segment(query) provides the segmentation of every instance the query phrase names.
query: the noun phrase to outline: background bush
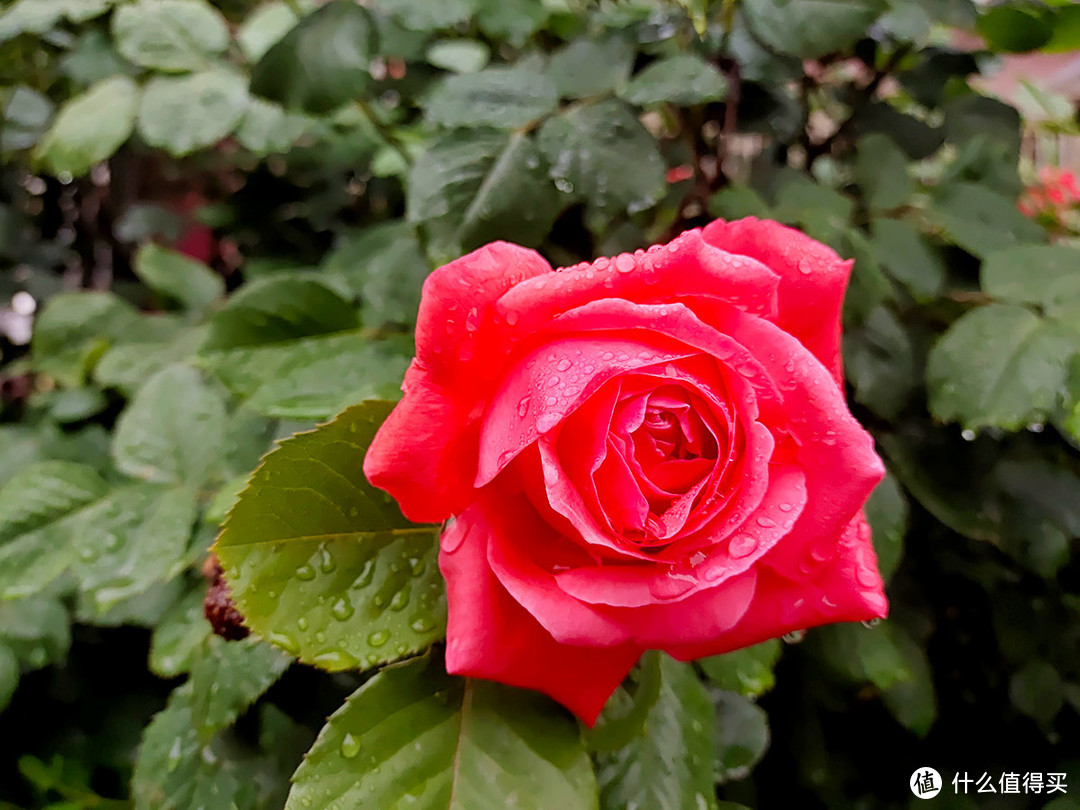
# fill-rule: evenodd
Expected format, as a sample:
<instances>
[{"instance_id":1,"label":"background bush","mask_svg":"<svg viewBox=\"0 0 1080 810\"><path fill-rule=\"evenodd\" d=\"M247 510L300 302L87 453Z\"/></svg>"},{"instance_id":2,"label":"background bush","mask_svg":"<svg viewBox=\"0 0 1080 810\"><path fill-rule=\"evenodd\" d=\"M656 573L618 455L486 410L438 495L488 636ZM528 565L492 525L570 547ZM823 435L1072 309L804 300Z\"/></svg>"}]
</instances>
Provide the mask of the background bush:
<instances>
[{"instance_id":1,"label":"background bush","mask_svg":"<svg viewBox=\"0 0 1080 810\"><path fill-rule=\"evenodd\" d=\"M928 764L943 773L1067 772L1080 793L1080 476L1080 257L1059 221L1019 213L1021 120L1017 110L974 89L1002 52L1080 48L1080 8L1065 2L1008 2L979 10L968 0L624 0L374 0L370 1L14 0L0 12L0 386L0 807L282 808L299 760L326 718L365 677L295 665L264 642L224 643L202 618L205 551L245 478L272 443L366 398L394 398L408 358L420 283L431 268L497 237L536 247L557 266L645 246L715 218L754 215L791 223L857 261L846 306L845 361L853 410L875 435L890 471L868 507L893 610L880 627L836 626L686 666L649 655L590 740L604 808L699 808L720 807L906 807L910 772ZM939 807L1044 807L1047 795L980 797L938 796ZM1056 132L1075 132L1074 109L1036 93ZM955 29L980 32L988 45L975 53L955 47Z\"/></svg>"}]
</instances>

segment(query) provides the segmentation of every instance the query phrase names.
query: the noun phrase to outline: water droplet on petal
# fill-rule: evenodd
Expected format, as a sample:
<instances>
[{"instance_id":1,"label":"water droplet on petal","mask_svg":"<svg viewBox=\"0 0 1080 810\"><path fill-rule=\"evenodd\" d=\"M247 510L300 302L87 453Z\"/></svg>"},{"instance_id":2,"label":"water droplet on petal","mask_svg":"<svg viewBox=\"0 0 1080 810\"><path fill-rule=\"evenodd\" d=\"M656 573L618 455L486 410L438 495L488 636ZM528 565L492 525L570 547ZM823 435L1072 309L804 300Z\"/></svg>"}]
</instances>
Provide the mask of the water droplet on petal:
<instances>
[{"instance_id":1,"label":"water droplet on petal","mask_svg":"<svg viewBox=\"0 0 1080 810\"><path fill-rule=\"evenodd\" d=\"M764 528L772 528L776 526L776 522L770 518L763 516L759 516L756 521L758 525Z\"/></svg>"},{"instance_id":2,"label":"water droplet on petal","mask_svg":"<svg viewBox=\"0 0 1080 810\"><path fill-rule=\"evenodd\" d=\"M525 417L527 414L529 409L531 398L527 395L519 401L517 410L519 417Z\"/></svg>"},{"instance_id":3,"label":"water droplet on petal","mask_svg":"<svg viewBox=\"0 0 1080 810\"><path fill-rule=\"evenodd\" d=\"M571 368L573 362L567 358L563 358L558 361L556 367L559 372L564 372Z\"/></svg>"},{"instance_id":4,"label":"water droplet on petal","mask_svg":"<svg viewBox=\"0 0 1080 810\"><path fill-rule=\"evenodd\" d=\"M747 534L740 534L732 538L729 544L728 549L729 555L733 558L742 558L754 553L758 545L757 538Z\"/></svg>"},{"instance_id":5,"label":"water droplet on petal","mask_svg":"<svg viewBox=\"0 0 1080 810\"><path fill-rule=\"evenodd\" d=\"M636 262L634 257L629 254L623 253L616 257L615 262L615 269L620 273L630 273L636 268Z\"/></svg>"},{"instance_id":6,"label":"water droplet on petal","mask_svg":"<svg viewBox=\"0 0 1080 810\"><path fill-rule=\"evenodd\" d=\"M519 313L513 310L511 310L506 313L505 319L508 325L513 326L517 324L519 320Z\"/></svg>"}]
</instances>

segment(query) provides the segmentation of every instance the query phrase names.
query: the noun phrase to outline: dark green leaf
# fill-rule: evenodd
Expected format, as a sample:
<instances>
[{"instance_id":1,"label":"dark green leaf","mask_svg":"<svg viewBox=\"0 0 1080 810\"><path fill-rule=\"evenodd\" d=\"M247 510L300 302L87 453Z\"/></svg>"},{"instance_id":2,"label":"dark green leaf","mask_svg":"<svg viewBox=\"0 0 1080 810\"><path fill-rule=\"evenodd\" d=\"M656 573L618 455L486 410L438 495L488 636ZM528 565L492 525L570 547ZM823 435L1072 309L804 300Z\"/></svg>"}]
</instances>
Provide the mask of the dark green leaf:
<instances>
[{"instance_id":1,"label":"dark green leaf","mask_svg":"<svg viewBox=\"0 0 1080 810\"><path fill-rule=\"evenodd\" d=\"M992 304L968 313L956 321L930 352L927 364L927 381L930 411L939 419L960 422L969 430L992 426L1013 430L1033 422L1044 422L1056 408L1065 391L1070 359L1080 348L1080 333L1054 321L1044 320L1021 306Z\"/></svg>"},{"instance_id":2,"label":"dark green leaf","mask_svg":"<svg viewBox=\"0 0 1080 810\"><path fill-rule=\"evenodd\" d=\"M652 63L634 77L621 94L630 103L641 105L652 105L666 103L687 106L706 102L723 100L727 92L727 80L712 64L693 54L679 54Z\"/></svg>"},{"instance_id":3,"label":"dark green leaf","mask_svg":"<svg viewBox=\"0 0 1080 810\"><path fill-rule=\"evenodd\" d=\"M1054 667L1043 661L1033 660L1010 678L1009 689L1010 700L1017 708L1045 728L1049 728L1063 704L1063 698L1061 677Z\"/></svg>"},{"instance_id":4,"label":"dark green leaf","mask_svg":"<svg viewBox=\"0 0 1080 810\"><path fill-rule=\"evenodd\" d=\"M215 144L233 132L245 114L250 99L242 76L229 69L218 67L181 77L154 76L146 85L138 112L138 131L148 144L161 148L174 156L183 156Z\"/></svg>"},{"instance_id":5,"label":"dark green leaf","mask_svg":"<svg viewBox=\"0 0 1080 810\"><path fill-rule=\"evenodd\" d=\"M619 749L597 754L597 779L600 785L601 807L614 809L634 806L659 810L697 810L701 808L715 808L714 767L718 752L713 703L691 666L663 656L660 664L661 684L650 707L641 733Z\"/></svg>"},{"instance_id":6,"label":"dark green leaf","mask_svg":"<svg viewBox=\"0 0 1080 810\"><path fill-rule=\"evenodd\" d=\"M286 108L317 114L327 113L365 94L371 83L369 68L375 50L374 37L375 28L369 12L352 0L334 0L307 16L267 51L252 71L251 92L279 103Z\"/></svg>"},{"instance_id":7,"label":"dark green leaf","mask_svg":"<svg viewBox=\"0 0 1080 810\"><path fill-rule=\"evenodd\" d=\"M145 67L168 72L186 72L208 67L212 56L225 50L229 43L229 33L226 21L216 9L204 0L140 0L134 4L121 6L112 17L112 31L118 52L133 63Z\"/></svg>"},{"instance_id":8,"label":"dark green leaf","mask_svg":"<svg viewBox=\"0 0 1080 810\"><path fill-rule=\"evenodd\" d=\"M908 526L909 512L907 501L897 481L890 473L873 490L865 506L866 517L870 524L879 570L883 579L888 582L898 566L903 553L903 545Z\"/></svg>"},{"instance_id":9,"label":"dark green leaf","mask_svg":"<svg viewBox=\"0 0 1080 810\"><path fill-rule=\"evenodd\" d=\"M907 156L887 137L880 134L870 134L859 141L856 168L856 177L871 208L882 210L894 209L904 204L915 187L907 172Z\"/></svg>"},{"instance_id":10,"label":"dark green leaf","mask_svg":"<svg viewBox=\"0 0 1080 810\"><path fill-rule=\"evenodd\" d=\"M855 399L885 418L895 418L905 407L919 383L915 358L908 333L888 307L879 306L872 309L861 323L847 331L842 345L846 375L855 389Z\"/></svg>"},{"instance_id":11,"label":"dark green leaf","mask_svg":"<svg viewBox=\"0 0 1080 810\"><path fill-rule=\"evenodd\" d=\"M609 216L626 211L633 213L649 208L663 193L665 166L654 139L622 101L609 100L571 109L546 121L539 133L539 146L552 166L550 172L560 190L583 197L598 211Z\"/></svg>"},{"instance_id":12,"label":"dark green leaf","mask_svg":"<svg viewBox=\"0 0 1080 810\"><path fill-rule=\"evenodd\" d=\"M767 202L753 189L745 186L729 186L716 193L709 201L709 211L713 216L729 220L739 219L750 216L761 218L771 218L771 211Z\"/></svg>"},{"instance_id":13,"label":"dark green leaf","mask_svg":"<svg viewBox=\"0 0 1080 810\"><path fill-rule=\"evenodd\" d=\"M805 59L816 58L832 52L847 50L865 35L866 29L886 8L885 0L745 0L741 7L755 36L773 50Z\"/></svg>"},{"instance_id":14,"label":"dark green leaf","mask_svg":"<svg viewBox=\"0 0 1080 810\"><path fill-rule=\"evenodd\" d=\"M448 260L492 240L512 235L515 242L529 246L537 244L547 234L560 208L558 193L546 175L546 167L534 141L524 133L506 134L489 130L453 132L439 139L419 157L409 175L406 218L421 225L429 232L429 251L436 260Z\"/></svg>"},{"instance_id":15,"label":"dark green leaf","mask_svg":"<svg viewBox=\"0 0 1080 810\"><path fill-rule=\"evenodd\" d=\"M114 76L96 84L84 93L69 100L61 108L54 122L37 147L35 157L54 173L67 172L73 175L83 175L95 164L109 158L132 134L139 97L139 89L132 80L123 76Z\"/></svg>"},{"instance_id":16,"label":"dark green leaf","mask_svg":"<svg viewBox=\"0 0 1080 810\"><path fill-rule=\"evenodd\" d=\"M765 754L770 742L768 716L764 710L746 697L732 692L721 692L715 696L719 756L716 765L716 781L722 783L744 779Z\"/></svg>"},{"instance_id":17,"label":"dark green leaf","mask_svg":"<svg viewBox=\"0 0 1080 810\"><path fill-rule=\"evenodd\" d=\"M377 7L391 15L407 28L419 31L428 31L450 27L466 21L477 9L480 0L441 0L435 4L428 0L377 0Z\"/></svg>"},{"instance_id":18,"label":"dark green leaf","mask_svg":"<svg viewBox=\"0 0 1080 810\"><path fill-rule=\"evenodd\" d=\"M390 409L385 403L371 402L348 409L330 423L287 440L264 459L229 516L215 546L237 604L250 626L293 655L330 670L371 666L421 650L444 632L445 612L444 586L436 565L438 526L415 526L403 518L390 497L368 485L361 467L370 440Z\"/></svg>"},{"instance_id":19,"label":"dark green leaf","mask_svg":"<svg viewBox=\"0 0 1080 810\"><path fill-rule=\"evenodd\" d=\"M934 198L933 211L936 221L952 241L977 257L984 258L994 251L1026 242L1045 242L1045 234L1041 228L1018 211L1014 202L994 192L970 183L956 183L945 188Z\"/></svg>"},{"instance_id":20,"label":"dark green leaf","mask_svg":"<svg viewBox=\"0 0 1080 810\"><path fill-rule=\"evenodd\" d=\"M629 77L633 64L634 53L632 45L624 36L615 35L600 39L578 39L553 54L549 66L549 74L558 89L559 96L566 98L580 98L613 92L623 85Z\"/></svg>"},{"instance_id":21,"label":"dark green leaf","mask_svg":"<svg viewBox=\"0 0 1080 810\"><path fill-rule=\"evenodd\" d=\"M1080 316L1080 250L1062 245L1048 246L1023 246L1005 249L988 255L981 268L981 287L987 294L1004 301L1040 305L1047 314L1075 324Z\"/></svg>"},{"instance_id":22,"label":"dark green leaf","mask_svg":"<svg viewBox=\"0 0 1080 810\"><path fill-rule=\"evenodd\" d=\"M465 810L512 805L533 810L590 810L596 807L596 784L575 722L536 692L516 690L490 682L450 678L441 671L441 666L427 658L386 668L354 693L330 719L294 777L286 810L327 810L332 807L392 807L415 803L419 807Z\"/></svg>"},{"instance_id":23,"label":"dark green leaf","mask_svg":"<svg viewBox=\"0 0 1080 810\"><path fill-rule=\"evenodd\" d=\"M1036 49L1050 41L1054 31L1051 17L1041 13L1037 8L1016 3L1009 3L991 7L982 13L977 22L977 30L995 50L1014 52L1026 52Z\"/></svg>"},{"instance_id":24,"label":"dark green leaf","mask_svg":"<svg viewBox=\"0 0 1080 810\"><path fill-rule=\"evenodd\" d=\"M68 613L60 599L38 595L22 599L0 601L0 643L11 649L22 666L28 669L36 669L64 661L71 643L71 631Z\"/></svg>"},{"instance_id":25,"label":"dark green leaf","mask_svg":"<svg viewBox=\"0 0 1080 810\"><path fill-rule=\"evenodd\" d=\"M700 659L697 663L714 684L724 690L738 693L745 696L758 696L772 689L775 683L773 669L782 652L782 646L780 640L774 639L736 651Z\"/></svg>"},{"instance_id":26,"label":"dark green leaf","mask_svg":"<svg viewBox=\"0 0 1080 810\"><path fill-rule=\"evenodd\" d=\"M897 219L875 218L872 224L871 248L876 258L889 274L903 285L916 301L929 302L938 296L944 283L946 272L944 263L940 255L909 221Z\"/></svg>"},{"instance_id":27,"label":"dark green leaf","mask_svg":"<svg viewBox=\"0 0 1080 810\"><path fill-rule=\"evenodd\" d=\"M2 642L0 642L0 712L7 708L18 685L20 674L19 662L14 652Z\"/></svg>"},{"instance_id":28,"label":"dark green leaf","mask_svg":"<svg viewBox=\"0 0 1080 810\"><path fill-rule=\"evenodd\" d=\"M425 110L428 121L450 128L461 126L513 129L525 126L555 109L558 102L558 95L555 85L547 75L522 68L492 67L477 73L449 76L433 88Z\"/></svg>"},{"instance_id":29,"label":"dark green leaf","mask_svg":"<svg viewBox=\"0 0 1080 810\"><path fill-rule=\"evenodd\" d=\"M245 114L236 131L236 138L245 147L260 156L287 152L312 124L309 118L288 112L276 104L252 98Z\"/></svg>"}]
</instances>

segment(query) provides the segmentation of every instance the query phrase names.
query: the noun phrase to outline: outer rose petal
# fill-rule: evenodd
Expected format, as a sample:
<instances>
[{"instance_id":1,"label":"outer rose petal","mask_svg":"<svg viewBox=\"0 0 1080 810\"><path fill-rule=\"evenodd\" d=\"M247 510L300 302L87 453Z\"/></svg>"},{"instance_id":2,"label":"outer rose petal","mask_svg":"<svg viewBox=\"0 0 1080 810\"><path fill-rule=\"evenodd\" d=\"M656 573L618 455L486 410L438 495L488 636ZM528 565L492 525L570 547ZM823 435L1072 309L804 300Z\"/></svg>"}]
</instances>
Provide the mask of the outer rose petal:
<instances>
[{"instance_id":1,"label":"outer rose petal","mask_svg":"<svg viewBox=\"0 0 1080 810\"><path fill-rule=\"evenodd\" d=\"M406 394L376 435L363 464L368 481L393 495L409 520L435 523L464 508L472 499L479 417L488 396L485 381L500 371L505 344L485 338L492 325L494 300L523 279L552 272L549 264L534 251L496 241L434 271L425 281L416 330L417 355L402 384Z\"/></svg>"},{"instance_id":2,"label":"outer rose petal","mask_svg":"<svg viewBox=\"0 0 1080 810\"><path fill-rule=\"evenodd\" d=\"M813 579L799 581L787 578L770 569L767 556L759 563L757 591L749 608L735 628L712 641L699 644L665 647L668 652L683 661L731 651L791 632L833 622L860 621L886 617L888 610L883 584L878 572L870 532L864 516L861 511L844 530L837 542L838 553L830 565L821 567Z\"/></svg>"},{"instance_id":3,"label":"outer rose petal","mask_svg":"<svg viewBox=\"0 0 1080 810\"><path fill-rule=\"evenodd\" d=\"M604 704L640 656L641 649L627 645L601 648L574 646L559 643L518 603L504 589L494 575L487 561L488 534L484 523L458 519L445 532L439 560L440 568L447 581L449 613L446 665L448 673L494 680L512 685L541 691L566 706L591 727Z\"/></svg>"},{"instance_id":4,"label":"outer rose petal","mask_svg":"<svg viewBox=\"0 0 1080 810\"><path fill-rule=\"evenodd\" d=\"M722 250L756 259L780 275L779 297L779 316L773 320L784 330L799 339L832 373L838 383L842 385L842 372L840 352L841 308L852 265L851 260L842 260L832 249L800 232L775 222L747 218L732 222L716 221L705 228L703 234L706 241Z\"/></svg>"}]
</instances>

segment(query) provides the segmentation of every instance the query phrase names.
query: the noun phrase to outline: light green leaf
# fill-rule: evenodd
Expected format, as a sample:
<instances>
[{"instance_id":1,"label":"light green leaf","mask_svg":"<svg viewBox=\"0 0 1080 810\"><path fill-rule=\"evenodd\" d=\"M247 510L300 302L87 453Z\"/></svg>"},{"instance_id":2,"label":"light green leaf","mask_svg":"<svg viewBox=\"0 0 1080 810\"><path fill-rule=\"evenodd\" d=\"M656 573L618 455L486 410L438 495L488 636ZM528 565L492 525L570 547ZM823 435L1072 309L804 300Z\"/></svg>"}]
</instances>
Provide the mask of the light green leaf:
<instances>
[{"instance_id":1,"label":"light green leaf","mask_svg":"<svg viewBox=\"0 0 1080 810\"><path fill-rule=\"evenodd\" d=\"M938 296L944 283L946 272L944 262L939 254L909 221L897 219L877 218L872 221L871 248L876 258L889 274L903 285L917 302L929 302Z\"/></svg>"},{"instance_id":2,"label":"light green leaf","mask_svg":"<svg viewBox=\"0 0 1080 810\"><path fill-rule=\"evenodd\" d=\"M1014 201L976 184L966 183L954 183L942 190L933 201L932 216L950 240L975 256L985 258L995 251L1022 243L1045 242L1045 234L1042 228L1019 212Z\"/></svg>"},{"instance_id":3,"label":"light green leaf","mask_svg":"<svg viewBox=\"0 0 1080 810\"><path fill-rule=\"evenodd\" d=\"M102 386L118 388L129 394L133 393L158 371L167 366L192 360L205 338L208 330L204 326L179 330L168 342L138 342L121 344L108 349L94 369L94 380Z\"/></svg>"},{"instance_id":4,"label":"light green leaf","mask_svg":"<svg viewBox=\"0 0 1080 810\"><path fill-rule=\"evenodd\" d=\"M732 185L722 189L709 199L709 213L717 217L729 220L740 219L749 216L761 218L772 218L770 207L757 191L747 186Z\"/></svg>"},{"instance_id":5,"label":"light green leaf","mask_svg":"<svg viewBox=\"0 0 1080 810\"><path fill-rule=\"evenodd\" d=\"M251 13L246 16L238 28L236 34L237 43L249 62L255 63L277 42L299 22L297 14L289 4L280 0L260 3ZM310 12L314 6L311 0L302 0L297 4L305 13Z\"/></svg>"},{"instance_id":6,"label":"light green leaf","mask_svg":"<svg viewBox=\"0 0 1080 810\"><path fill-rule=\"evenodd\" d=\"M652 63L634 77L621 95L631 103L642 106L669 103L685 106L723 100L727 92L727 82L723 75L711 64L696 55L687 53L668 57Z\"/></svg>"},{"instance_id":7,"label":"light green leaf","mask_svg":"<svg viewBox=\"0 0 1080 810\"><path fill-rule=\"evenodd\" d=\"M520 46L529 37L541 28L547 20L552 11L544 3L533 0L477 0L478 9L476 15L481 30L490 37L509 40L514 46Z\"/></svg>"},{"instance_id":8,"label":"light green leaf","mask_svg":"<svg viewBox=\"0 0 1080 810\"><path fill-rule=\"evenodd\" d=\"M867 202L871 208L879 210L891 210L904 204L914 189L914 184L907 172L908 158L890 138L882 134L872 133L859 140L856 164L856 178L866 197Z\"/></svg>"},{"instance_id":9,"label":"light green leaf","mask_svg":"<svg viewBox=\"0 0 1080 810\"><path fill-rule=\"evenodd\" d=\"M1040 305L1047 315L1058 317L1067 322L1076 322L1080 317L1080 249L1061 245L1047 246L1020 246L991 253L981 266L981 287L987 294L1007 302Z\"/></svg>"},{"instance_id":10,"label":"light green leaf","mask_svg":"<svg viewBox=\"0 0 1080 810\"><path fill-rule=\"evenodd\" d=\"M450 128L462 126L513 129L525 126L555 110L558 102L558 92L553 82L547 75L522 68L492 67L477 73L448 76L433 88L425 109L426 118L435 124Z\"/></svg>"},{"instance_id":11,"label":"light green leaf","mask_svg":"<svg viewBox=\"0 0 1080 810\"><path fill-rule=\"evenodd\" d=\"M872 628L850 623L832 625L815 630L809 648L837 674L846 679L855 682L868 682L885 691L899 683L911 680L912 674L905 657L894 640L893 624L886 622Z\"/></svg>"},{"instance_id":12,"label":"light green leaf","mask_svg":"<svg viewBox=\"0 0 1080 810\"><path fill-rule=\"evenodd\" d=\"M241 75L227 68L217 67L181 77L153 76L145 87L138 115L138 131L149 145L159 147L174 156L183 156L216 143L232 133L244 116L250 101L245 80Z\"/></svg>"},{"instance_id":13,"label":"light green leaf","mask_svg":"<svg viewBox=\"0 0 1080 810\"><path fill-rule=\"evenodd\" d=\"M139 89L131 79L124 76L113 76L96 84L84 93L71 98L62 106L51 127L39 144L35 152L35 159L40 161L53 173L67 172L73 175L82 175L95 164L108 158L126 141L133 131L136 110L139 99Z\"/></svg>"},{"instance_id":14,"label":"light green leaf","mask_svg":"<svg viewBox=\"0 0 1080 810\"><path fill-rule=\"evenodd\" d=\"M720 692L716 697L716 726L718 738L719 757L716 766L716 782L723 783L744 779L765 754L770 742L770 736L767 713L748 698L734 692Z\"/></svg>"},{"instance_id":15,"label":"light green leaf","mask_svg":"<svg viewBox=\"0 0 1080 810\"><path fill-rule=\"evenodd\" d=\"M528 246L536 245L546 236L560 209L559 195L546 175L546 166L532 139L524 133L507 134L491 130L454 131L439 139L418 158L409 176L407 199L407 217L410 222L422 224L430 236L429 251L436 260L448 260L492 240L512 234L515 242Z\"/></svg>"},{"instance_id":16,"label":"light green leaf","mask_svg":"<svg viewBox=\"0 0 1080 810\"><path fill-rule=\"evenodd\" d=\"M210 333L203 347L204 351L254 346L355 329L360 325L356 311L350 303L322 280L311 276L284 275L260 279L246 285L229 299L226 305L215 314L210 324Z\"/></svg>"},{"instance_id":17,"label":"light green leaf","mask_svg":"<svg viewBox=\"0 0 1080 810\"><path fill-rule=\"evenodd\" d=\"M3 109L4 126L0 132L0 149L5 151L25 149L35 146L44 132L54 111L54 105L48 97L26 85L16 85Z\"/></svg>"},{"instance_id":18,"label":"light green leaf","mask_svg":"<svg viewBox=\"0 0 1080 810\"><path fill-rule=\"evenodd\" d=\"M419 306L421 286L430 269L414 229L408 222L396 220L360 230L342 232L333 251L325 259L323 267L328 273L342 276L361 301L361 320L366 327L375 328L391 323L414 324Z\"/></svg>"},{"instance_id":19,"label":"light green leaf","mask_svg":"<svg viewBox=\"0 0 1080 810\"><path fill-rule=\"evenodd\" d=\"M356 691L330 719L295 775L286 810L327 810L332 807L387 808L416 803L417 807L463 810L514 806L529 810L591 810L597 806L595 780L575 722L538 693L513 689L486 681L451 678L443 673L441 665L427 658L386 668Z\"/></svg>"},{"instance_id":20,"label":"light green leaf","mask_svg":"<svg viewBox=\"0 0 1080 810\"><path fill-rule=\"evenodd\" d=\"M714 706L705 687L698 679L692 667L655 652L645 654L660 656L661 682L647 716L641 733L619 749L599 753L596 758L602 808L624 808L633 806L658 810L701 810L715 808L714 767L718 753Z\"/></svg>"},{"instance_id":21,"label":"light green leaf","mask_svg":"<svg viewBox=\"0 0 1080 810\"><path fill-rule=\"evenodd\" d=\"M1036 721L1045 729L1049 729L1063 704L1063 688L1061 676L1056 669L1045 661L1033 660L1011 677L1009 685L1010 700L1019 710Z\"/></svg>"},{"instance_id":22,"label":"light green leaf","mask_svg":"<svg viewBox=\"0 0 1080 810\"><path fill-rule=\"evenodd\" d=\"M68 386L76 386L83 381L85 374L112 343L133 338L133 332L139 331L139 315L130 304L111 293L99 292L63 293L51 297L36 319L32 342L32 354L35 367L45 373L55 377Z\"/></svg>"},{"instance_id":23,"label":"light green leaf","mask_svg":"<svg viewBox=\"0 0 1080 810\"><path fill-rule=\"evenodd\" d=\"M42 461L16 472L0 490L0 543L5 543L22 534L35 531L61 520L105 496L109 489L108 485L91 467L66 461Z\"/></svg>"},{"instance_id":24,"label":"light green leaf","mask_svg":"<svg viewBox=\"0 0 1080 810\"><path fill-rule=\"evenodd\" d=\"M115 0L17 0L6 7L0 18L0 43L23 33L43 34L51 30L62 18L74 23L83 22L103 14L114 4Z\"/></svg>"},{"instance_id":25,"label":"light green leaf","mask_svg":"<svg viewBox=\"0 0 1080 810\"><path fill-rule=\"evenodd\" d=\"M866 30L887 7L885 0L744 0L740 7L755 37L773 50L805 59L817 58L833 52L846 51L865 35Z\"/></svg>"},{"instance_id":26,"label":"light green leaf","mask_svg":"<svg viewBox=\"0 0 1080 810\"><path fill-rule=\"evenodd\" d=\"M1013 430L1034 422L1043 423L1055 410L1066 389L1070 360L1080 349L1080 333L1054 321L1042 319L1023 306L992 304L969 312L956 321L931 350L927 363L927 382L930 409L936 418L947 421L958 421L971 430L992 426Z\"/></svg>"},{"instance_id":27,"label":"light green leaf","mask_svg":"<svg viewBox=\"0 0 1080 810\"><path fill-rule=\"evenodd\" d=\"M189 366L174 365L157 372L138 392L118 421L113 440L112 454L118 468L129 475L149 481L183 483L191 487L200 487L219 460L225 427L225 408L222 399L202 381L201 375Z\"/></svg>"},{"instance_id":28,"label":"light green leaf","mask_svg":"<svg viewBox=\"0 0 1080 810\"><path fill-rule=\"evenodd\" d=\"M907 501L897 481L891 474L887 474L875 488L865 506L865 513L870 525L879 570L883 579L888 582L898 566L903 553L903 542L908 528L909 510Z\"/></svg>"},{"instance_id":29,"label":"light green leaf","mask_svg":"<svg viewBox=\"0 0 1080 810\"><path fill-rule=\"evenodd\" d=\"M445 632L445 586L436 566L438 527L415 525L403 518L391 498L367 484L361 465L374 433L389 411L388 403L370 402L350 408L326 425L284 441L263 460L229 516L215 546L237 605L251 627L299 659L332 670L371 666L422 650Z\"/></svg>"},{"instance_id":30,"label":"light green leaf","mask_svg":"<svg viewBox=\"0 0 1080 810\"><path fill-rule=\"evenodd\" d=\"M753 646L720 655L700 659L697 663L713 683L724 690L738 693L745 696L758 696L772 689L775 684L773 669L782 652L782 645L779 640L773 639Z\"/></svg>"},{"instance_id":31,"label":"light green leaf","mask_svg":"<svg viewBox=\"0 0 1080 810\"><path fill-rule=\"evenodd\" d=\"M201 359L232 392L248 400L248 407L265 416L280 418L323 419L333 415L347 406L368 398L399 398L401 381L413 353L411 341L401 335L376 341L357 331L271 344L259 347L230 349L205 353Z\"/></svg>"},{"instance_id":32,"label":"light green leaf","mask_svg":"<svg viewBox=\"0 0 1080 810\"><path fill-rule=\"evenodd\" d=\"M429 64L442 69L461 74L471 74L482 70L490 63L491 53L490 48L484 43L476 40L458 39L446 39L435 42L427 48L425 57Z\"/></svg>"},{"instance_id":33,"label":"light green leaf","mask_svg":"<svg viewBox=\"0 0 1080 810\"><path fill-rule=\"evenodd\" d=\"M200 311L225 294L224 280L204 264L180 253L149 242L139 249L133 259L133 268L137 276L151 288L179 302L186 308Z\"/></svg>"},{"instance_id":34,"label":"light green leaf","mask_svg":"<svg viewBox=\"0 0 1080 810\"><path fill-rule=\"evenodd\" d=\"M650 207L662 194L665 188L665 166L654 139L624 102L612 99L601 103L577 107L548 119L540 130L538 144L551 165L550 173L560 190L583 197L598 211L610 215L627 211L634 213Z\"/></svg>"},{"instance_id":35,"label":"light green leaf","mask_svg":"<svg viewBox=\"0 0 1080 810\"><path fill-rule=\"evenodd\" d=\"M361 97L371 85L370 65L375 49L375 26L369 12L352 0L334 0L311 13L269 48L252 70L251 92L281 104L286 109L318 114L331 112L347 102Z\"/></svg>"},{"instance_id":36,"label":"light green leaf","mask_svg":"<svg viewBox=\"0 0 1080 810\"><path fill-rule=\"evenodd\" d=\"M229 44L229 32L225 18L212 6L204 0L140 0L134 4L121 6L112 17L112 33L118 52L134 64L166 72L187 72L209 67L211 55L223 52Z\"/></svg>"},{"instance_id":37,"label":"light green leaf","mask_svg":"<svg viewBox=\"0 0 1080 810\"><path fill-rule=\"evenodd\" d=\"M580 98L612 92L624 85L629 77L633 66L634 50L628 39L618 34L601 39L578 39L552 54L548 71L562 98Z\"/></svg>"}]
</instances>

